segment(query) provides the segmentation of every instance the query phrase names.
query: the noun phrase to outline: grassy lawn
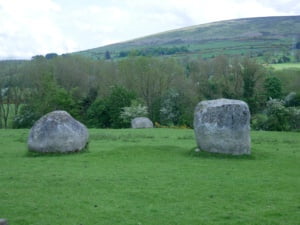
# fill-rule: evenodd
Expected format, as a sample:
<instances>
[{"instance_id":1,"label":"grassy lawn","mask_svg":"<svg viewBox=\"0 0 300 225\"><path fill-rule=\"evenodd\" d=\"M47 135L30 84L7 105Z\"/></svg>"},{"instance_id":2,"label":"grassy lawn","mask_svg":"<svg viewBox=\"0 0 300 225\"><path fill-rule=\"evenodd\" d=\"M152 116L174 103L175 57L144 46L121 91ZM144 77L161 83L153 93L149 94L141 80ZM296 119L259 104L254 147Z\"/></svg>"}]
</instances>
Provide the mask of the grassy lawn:
<instances>
[{"instance_id":1,"label":"grassy lawn","mask_svg":"<svg viewBox=\"0 0 300 225\"><path fill-rule=\"evenodd\" d=\"M193 130L165 129L150 129L136 130L132 129L112 130L91 129L90 133L91 141L87 152L77 154L41 156L27 153L26 146L28 130L0 130L0 218L7 218L10 225L99 225L112 225L116 224L129 225L207 225L211 224L262 225L298 225L300 220L300 133L270 132L252 132L252 156L235 157L192 152L195 145Z\"/></svg>"}]
</instances>

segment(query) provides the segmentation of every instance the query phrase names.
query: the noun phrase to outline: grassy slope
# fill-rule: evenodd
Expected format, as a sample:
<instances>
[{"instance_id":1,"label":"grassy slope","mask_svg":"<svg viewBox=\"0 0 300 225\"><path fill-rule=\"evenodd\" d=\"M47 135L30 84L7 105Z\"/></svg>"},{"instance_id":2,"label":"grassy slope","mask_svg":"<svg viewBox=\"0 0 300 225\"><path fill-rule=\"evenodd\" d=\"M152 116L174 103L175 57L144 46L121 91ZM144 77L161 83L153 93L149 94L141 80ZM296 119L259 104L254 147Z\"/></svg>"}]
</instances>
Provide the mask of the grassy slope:
<instances>
[{"instance_id":1,"label":"grassy slope","mask_svg":"<svg viewBox=\"0 0 300 225\"><path fill-rule=\"evenodd\" d=\"M300 63L285 63L281 64L272 64L268 66L271 67L278 71L278 70L291 69L300 70Z\"/></svg>"},{"instance_id":2,"label":"grassy slope","mask_svg":"<svg viewBox=\"0 0 300 225\"><path fill-rule=\"evenodd\" d=\"M230 157L201 153L197 155L191 151L195 144L192 130L159 129L141 130L90 130L91 140L89 152L80 154L39 156L26 154L26 140L29 130L0 130L0 218L8 218L11 225L39 225L62 224L66 225L83 224L173 224L196 224L252 224L282 224L297 225L300 220L299 170L300 142L299 133L259 132L252 132L252 157Z\"/></svg>"},{"instance_id":3,"label":"grassy slope","mask_svg":"<svg viewBox=\"0 0 300 225\"><path fill-rule=\"evenodd\" d=\"M200 55L208 57L212 55L225 54L249 54L263 51L273 53L283 53L291 50L292 46L296 43L300 35L300 16L290 16L286 17L274 17L252 18L240 19L223 21L199 25L165 32L129 41L80 52L81 54L93 57L103 57L106 50L110 51L112 56L116 56L121 51L127 51L131 49L139 49L149 47L162 47L185 46L190 50L189 55Z\"/></svg>"},{"instance_id":4,"label":"grassy slope","mask_svg":"<svg viewBox=\"0 0 300 225\"><path fill-rule=\"evenodd\" d=\"M274 70L272 73L281 80L283 94L286 95L292 92L300 93L300 63L285 63L283 64L271 64L266 66L269 68L273 68Z\"/></svg>"}]
</instances>

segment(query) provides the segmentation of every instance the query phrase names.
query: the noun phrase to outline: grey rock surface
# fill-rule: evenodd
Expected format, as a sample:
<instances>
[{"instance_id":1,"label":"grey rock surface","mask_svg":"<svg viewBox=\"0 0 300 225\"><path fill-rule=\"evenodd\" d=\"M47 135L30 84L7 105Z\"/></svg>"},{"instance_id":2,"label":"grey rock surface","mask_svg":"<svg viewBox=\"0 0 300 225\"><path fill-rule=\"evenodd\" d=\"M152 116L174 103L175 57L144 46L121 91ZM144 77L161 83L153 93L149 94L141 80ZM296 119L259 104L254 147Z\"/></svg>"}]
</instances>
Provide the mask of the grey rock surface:
<instances>
[{"instance_id":1,"label":"grey rock surface","mask_svg":"<svg viewBox=\"0 0 300 225\"><path fill-rule=\"evenodd\" d=\"M71 115L64 111L54 111L45 115L38 120L31 129L28 139L28 148L30 151L43 152L62 152L62 153L79 151L83 150L86 146L88 142L88 131L86 127L81 123L73 118Z\"/></svg>"},{"instance_id":2,"label":"grey rock surface","mask_svg":"<svg viewBox=\"0 0 300 225\"><path fill-rule=\"evenodd\" d=\"M131 127L134 128L153 128L153 124L151 120L149 118L145 117L138 117L131 120Z\"/></svg>"},{"instance_id":3,"label":"grey rock surface","mask_svg":"<svg viewBox=\"0 0 300 225\"><path fill-rule=\"evenodd\" d=\"M196 106L194 114L194 130L197 144L200 149L205 151L219 153L238 155L247 154L251 154L250 143L250 114L248 106L245 102L237 100L225 99L216 99L218 100L202 101Z\"/></svg>"},{"instance_id":4,"label":"grey rock surface","mask_svg":"<svg viewBox=\"0 0 300 225\"><path fill-rule=\"evenodd\" d=\"M8 223L6 219L0 218L0 225L8 225Z\"/></svg>"}]
</instances>

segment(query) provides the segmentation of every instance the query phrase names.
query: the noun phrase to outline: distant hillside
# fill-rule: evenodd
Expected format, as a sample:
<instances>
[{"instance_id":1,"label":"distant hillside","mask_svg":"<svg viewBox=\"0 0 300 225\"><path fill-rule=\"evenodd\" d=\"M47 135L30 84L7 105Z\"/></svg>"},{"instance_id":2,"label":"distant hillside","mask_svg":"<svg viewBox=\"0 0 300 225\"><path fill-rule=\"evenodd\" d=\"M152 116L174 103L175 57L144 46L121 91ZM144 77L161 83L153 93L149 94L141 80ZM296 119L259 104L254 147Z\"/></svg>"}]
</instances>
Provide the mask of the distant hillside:
<instances>
[{"instance_id":1,"label":"distant hillside","mask_svg":"<svg viewBox=\"0 0 300 225\"><path fill-rule=\"evenodd\" d=\"M130 55L172 56L178 57L187 56L201 56L205 58L212 57L220 54L235 55L248 55L256 57L260 57L271 58L275 56L278 58L285 56L290 57L294 57L294 50L300 49L300 16L287 16L283 17L272 17L250 18L239 19L223 21L205 24L178 29L152 35L125 42L119 43L97 48L75 53L92 57L98 59L111 58L121 58ZM288 59L282 58L283 61Z\"/></svg>"}]
</instances>

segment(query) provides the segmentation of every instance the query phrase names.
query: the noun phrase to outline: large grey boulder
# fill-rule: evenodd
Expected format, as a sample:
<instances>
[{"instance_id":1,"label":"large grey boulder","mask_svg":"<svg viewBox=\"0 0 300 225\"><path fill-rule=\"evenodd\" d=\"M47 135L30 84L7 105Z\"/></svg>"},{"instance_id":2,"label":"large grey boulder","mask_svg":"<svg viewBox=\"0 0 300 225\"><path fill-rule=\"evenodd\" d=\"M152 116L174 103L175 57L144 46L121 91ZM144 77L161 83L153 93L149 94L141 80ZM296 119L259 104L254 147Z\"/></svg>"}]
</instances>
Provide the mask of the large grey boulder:
<instances>
[{"instance_id":1,"label":"large grey boulder","mask_svg":"<svg viewBox=\"0 0 300 225\"><path fill-rule=\"evenodd\" d=\"M217 99L219 100L201 101L196 107L194 115L194 130L198 147L202 150L210 152L230 154L236 155L249 154L251 153L250 146L250 114L248 106L245 102L237 100L223 99Z\"/></svg>"},{"instance_id":2,"label":"large grey boulder","mask_svg":"<svg viewBox=\"0 0 300 225\"><path fill-rule=\"evenodd\" d=\"M86 146L88 142L88 131L86 127L81 123L73 118L71 115L64 111L54 111L45 115L37 121L31 129L28 140L28 148L30 151L43 152L61 152L63 153L79 151L83 150Z\"/></svg>"},{"instance_id":3,"label":"large grey boulder","mask_svg":"<svg viewBox=\"0 0 300 225\"><path fill-rule=\"evenodd\" d=\"M0 225L8 225L8 223L6 219L4 219L0 218Z\"/></svg>"},{"instance_id":4,"label":"large grey boulder","mask_svg":"<svg viewBox=\"0 0 300 225\"><path fill-rule=\"evenodd\" d=\"M131 127L134 128L153 128L153 124L151 120L149 118L145 117L138 117L131 120Z\"/></svg>"}]
</instances>

